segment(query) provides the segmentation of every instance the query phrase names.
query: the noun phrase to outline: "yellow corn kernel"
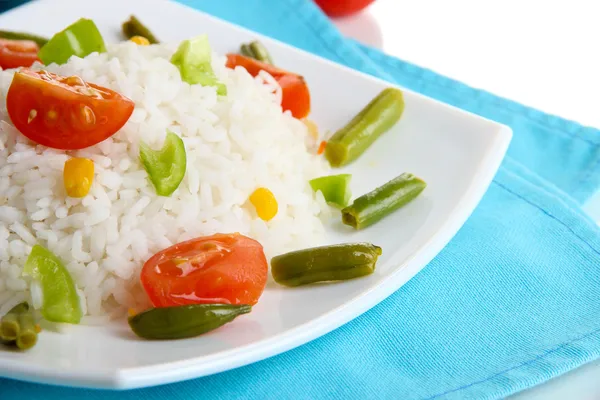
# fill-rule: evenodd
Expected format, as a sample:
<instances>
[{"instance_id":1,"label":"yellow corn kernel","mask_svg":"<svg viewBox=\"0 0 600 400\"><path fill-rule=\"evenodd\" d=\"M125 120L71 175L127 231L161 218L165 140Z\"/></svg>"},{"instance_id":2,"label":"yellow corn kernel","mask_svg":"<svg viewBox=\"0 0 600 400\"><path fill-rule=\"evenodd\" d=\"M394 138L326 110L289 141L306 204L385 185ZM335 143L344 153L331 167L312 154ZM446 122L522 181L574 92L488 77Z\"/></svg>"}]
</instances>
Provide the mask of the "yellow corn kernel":
<instances>
[{"instance_id":1,"label":"yellow corn kernel","mask_svg":"<svg viewBox=\"0 0 600 400\"><path fill-rule=\"evenodd\" d=\"M145 46L150 45L150 43L148 39L142 36L134 36L130 38L130 41L139 45Z\"/></svg>"},{"instance_id":2,"label":"yellow corn kernel","mask_svg":"<svg viewBox=\"0 0 600 400\"><path fill-rule=\"evenodd\" d=\"M85 158L71 158L65 162L63 174L64 185L68 196L78 198L85 197L88 193L92 185L94 174L94 164L92 160Z\"/></svg>"},{"instance_id":3,"label":"yellow corn kernel","mask_svg":"<svg viewBox=\"0 0 600 400\"><path fill-rule=\"evenodd\" d=\"M267 221L271 220L277 214L278 210L278 204L276 199L272 192L266 188L262 187L257 189L250 195L249 199L255 208L258 215L262 220Z\"/></svg>"},{"instance_id":4,"label":"yellow corn kernel","mask_svg":"<svg viewBox=\"0 0 600 400\"><path fill-rule=\"evenodd\" d=\"M317 140L318 138L318 128L316 124L312 121L308 119L302 119L303 123L304 123L308 130L309 135L314 139Z\"/></svg>"}]
</instances>

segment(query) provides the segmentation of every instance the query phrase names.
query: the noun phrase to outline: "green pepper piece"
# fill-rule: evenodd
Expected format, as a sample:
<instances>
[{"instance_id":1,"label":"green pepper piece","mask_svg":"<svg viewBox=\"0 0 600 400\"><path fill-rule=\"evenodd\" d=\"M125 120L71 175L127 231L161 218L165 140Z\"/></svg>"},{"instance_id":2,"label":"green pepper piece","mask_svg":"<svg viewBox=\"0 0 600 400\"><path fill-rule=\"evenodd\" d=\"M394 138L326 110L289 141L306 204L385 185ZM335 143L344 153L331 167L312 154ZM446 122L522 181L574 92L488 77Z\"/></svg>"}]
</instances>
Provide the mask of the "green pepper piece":
<instances>
[{"instance_id":1,"label":"green pepper piece","mask_svg":"<svg viewBox=\"0 0 600 400\"><path fill-rule=\"evenodd\" d=\"M150 180L154 186L158 195L163 196L170 196L179 186L184 177L186 170L186 152L184 144L181 138L171 131L167 131L167 135L162 148L156 151L152 149L144 143L140 141L140 158L143 165L149 176Z\"/></svg>"},{"instance_id":2,"label":"green pepper piece","mask_svg":"<svg viewBox=\"0 0 600 400\"><path fill-rule=\"evenodd\" d=\"M237 316L251 312L252 307L248 305L210 304L196 304L182 306L153 308L128 318L129 324L134 333L142 338L163 340L195 337L215 329L234 320Z\"/></svg>"},{"instance_id":3,"label":"green pepper piece","mask_svg":"<svg viewBox=\"0 0 600 400\"><path fill-rule=\"evenodd\" d=\"M414 199L425 189L427 185L424 181L410 173L404 173L388 182L382 186L354 200L353 204L347 207L342 210L342 220L344 224L354 227L356 229L361 229L371 225L377 222L394 211L402 207Z\"/></svg>"},{"instance_id":4,"label":"green pepper piece","mask_svg":"<svg viewBox=\"0 0 600 400\"><path fill-rule=\"evenodd\" d=\"M146 26L139 21L135 16L131 15L129 20L128 20L122 24L122 30L124 35L129 39L135 36L140 36L144 37L148 40L150 44L157 44L160 42L158 40Z\"/></svg>"},{"instance_id":5,"label":"green pepper piece","mask_svg":"<svg viewBox=\"0 0 600 400\"><path fill-rule=\"evenodd\" d=\"M51 252L45 248L39 245L35 245L32 250L24 266L23 273L32 277L40 282L43 295L42 315L47 321L70 323L76 324L80 322L82 316L82 312L79 299L73 279L67 270L58 258Z\"/></svg>"},{"instance_id":6,"label":"green pepper piece","mask_svg":"<svg viewBox=\"0 0 600 400\"><path fill-rule=\"evenodd\" d=\"M44 46L48 42L47 38L32 34L21 32L8 31L0 30L0 38L4 39L13 40L27 40L36 42L40 46Z\"/></svg>"},{"instance_id":7,"label":"green pepper piece","mask_svg":"<svg viewBox=\"0 0 600 400\"><path fill-rule=\"evenodd\" d=\"M172 56L171 61L179 70L183 81L192 84L200 84L204 86L216 86L218 95L227 95L227 90L226 86L218 81L211 66L211 51L207 35L201 35L196 37L182 42L177 50Z\"/></svg>"},{"instance_id":8,"label":"green pepper piece","mask_svg":"<svg viewBox=\"0 0 600 400\"><path fill-rule=\"evenodd\" d=\"M335 175L321 177L310 180L309 182L314 192L321 191L325 199L330 205L337 207L342 208L347 206L351 196L350 184L351 176L350 174L341 174Z\"/></svg>"},{"instance_id":9,"label":"green pepper piece","mask_svg":"<svg viewBox=\"0 0 600 400\"><path fill-rule=\"evenodd\" d=\"M271 263L272 276L277 283L291 287L320 282L347 280L368 275L374 272L378 256L383 253L380 247L367 243L347 243L306 249L287 253L272 258Z\"/></svg>"},{"instance_id":10,"label":"green pepper piece","mask_svg":"<svg viewBox=\"0 0 600 400\"><path fill-rule=\"evenodd\" d=\"M398 122L403 113L404 107L403 93L399 90L394 88L388 88L384 90L375 98L357 115L344 127L336 132L327 143L325 150L325 156L332 167L339 167L348 164L356 159L374 143L376 139Z\"/></svg>"},{"instance_id":11,"label":"green pepper piece","mask_svg":"<svg viewBox=\"0 0 600 400\"><path fill-rule=\"evenodd\" d=\"M82 58L94 52L102 53L106 52L105 43L96 25L92 20L82 18L55 35L39 50L39 59L46 65L53 63L62 64L66 63L72 55Z\"/></svg>"}]
</instances>

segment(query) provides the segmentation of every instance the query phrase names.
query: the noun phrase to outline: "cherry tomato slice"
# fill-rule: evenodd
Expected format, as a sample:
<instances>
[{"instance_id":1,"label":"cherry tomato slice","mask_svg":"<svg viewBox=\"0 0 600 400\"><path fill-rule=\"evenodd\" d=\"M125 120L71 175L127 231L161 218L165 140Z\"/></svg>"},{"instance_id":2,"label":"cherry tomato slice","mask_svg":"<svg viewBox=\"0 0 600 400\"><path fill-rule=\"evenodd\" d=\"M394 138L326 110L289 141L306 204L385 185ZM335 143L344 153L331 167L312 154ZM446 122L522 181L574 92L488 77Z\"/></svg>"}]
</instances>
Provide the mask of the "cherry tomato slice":
<instances>
[{"instance_id":1,"label":"cherry tomato slice","mask_svg":"<svg viewBox=\"0 0 600 400\"><path fill-rule=\"evenodd\" d=\"M310 112L310 93L307 85L303 77L297 74L275 67L272 65L238 54L227 54L227 61L226 66L233 69L237 66L242 66L253 76L257 76L261 70L266 71L277 80L282 89L282 107L283 111L290 110L293 116L298 119L305 118Z\"/></svg>"},{"instance_id":2,"label":"cherry tomato slice","mask_svg":"<svg viewBox=\"0 0 600 400\"><path fill-rule=\"evenodd\" d=\"M6 69L22 67L30 67L34 62L39 60L38 56L39 48L38 44L33 41L25 40L18 40L0 39L0 66L2 69Z\"/></svg>"},{"instance_id":3,"label":"cherry tomato slice","mask_svg":"<svg viewBox=\"0 0 600 400\"><path fill-rule=\"evenodd\" d=\"M310 112L310 95L308 87L303 77L295 75L283 75L283 76L276 78L282 90L282 101L281 105L283 110L290 110L292 114L295 118L300 119L307 117Z\"/></svg>"},{"instance_id":4,"label":"cherry tomato slice","mask_svg":"<svg viewBox=\"0 0 600 400\"><path fill-rule=\"evenodd\" d=\"M255 305L266 286L268 270L267 261L261 245L256 240L237 234L219 234L194 239L174 245L156 254L145 263L141 272L141 282L154 307L165 307L181 305L210 303Z\"/></svg>"},{"instance_id":5,"label":"cherry tomato slice","mask_svg":"<svg viewBox=\"0 0 600 400\"><path fill-rule=\"evenodd\" d=\"M134 109L133 101L109 89L85 82L77 76L63 77L44 71L36 72L26 69L15 73L7 95L7 111L15 127L24 135L34 142L48 147L65 150L82 149L96 144L115 134L128 120Z\"/></svg>"}]
</instances>

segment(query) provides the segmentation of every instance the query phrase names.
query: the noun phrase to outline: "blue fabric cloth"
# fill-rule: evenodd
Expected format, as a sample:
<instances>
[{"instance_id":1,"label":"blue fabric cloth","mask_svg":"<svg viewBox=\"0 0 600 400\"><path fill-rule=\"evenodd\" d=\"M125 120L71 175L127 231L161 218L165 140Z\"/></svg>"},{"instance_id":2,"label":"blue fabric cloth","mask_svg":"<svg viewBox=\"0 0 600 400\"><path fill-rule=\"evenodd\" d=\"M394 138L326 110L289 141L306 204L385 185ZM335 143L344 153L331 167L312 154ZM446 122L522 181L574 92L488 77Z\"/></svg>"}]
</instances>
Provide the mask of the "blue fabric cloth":
<instances>
[{"instance_id":1,"label":"blue fabric cloth","mask_svg":"<svg viewBox=\"0 0 600 400\"><path fill-rule=\"evenodd\" d=\"M423 271L386 300L367 313L331 333L304 346L250 366L187 382L119 393L59 388L0 379L0 398L167 399L231 398L240 399L371 399L497 399L542 382L600 356L600 276L598 269L600 238L598 227L578 207L597 189L600 177L599 132L469 87L343 38L322 13L308 0L183 0L182 2L325 57L511 126L515 136L508 155L479 207L447 247Z\"/></svg>"}]
</instances>

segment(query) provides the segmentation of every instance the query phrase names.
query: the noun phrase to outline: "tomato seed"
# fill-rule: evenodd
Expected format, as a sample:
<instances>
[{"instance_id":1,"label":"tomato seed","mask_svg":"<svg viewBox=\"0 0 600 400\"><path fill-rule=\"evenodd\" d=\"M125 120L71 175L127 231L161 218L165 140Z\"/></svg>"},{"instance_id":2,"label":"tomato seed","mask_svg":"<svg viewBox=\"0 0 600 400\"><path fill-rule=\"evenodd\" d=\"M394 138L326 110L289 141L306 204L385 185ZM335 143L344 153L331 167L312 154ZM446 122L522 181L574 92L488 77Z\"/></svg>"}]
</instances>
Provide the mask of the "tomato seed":
<instances>
[{"instance_id":1,"label":"tomato seed","mask_svg":"<svg viewBox=\"0 0 600 400\"><path fill-rule=\"evenodd\" d=\"M84 122L89 125L92 125L96 123L96 118L95 114L91 108L87 106L83 106L81 109L81 114Z\"/></svg>"},{"instance_id":2,"label":"tomato seed","mask_svg":"<svg viewBox=\"0 0 600 400\"><path fill-rule=\"evenodd\" d=\"M29 113L28 120L28 125L37 115L37 110L33 109L31 109Z\"/></svg>"}]
</instances>

